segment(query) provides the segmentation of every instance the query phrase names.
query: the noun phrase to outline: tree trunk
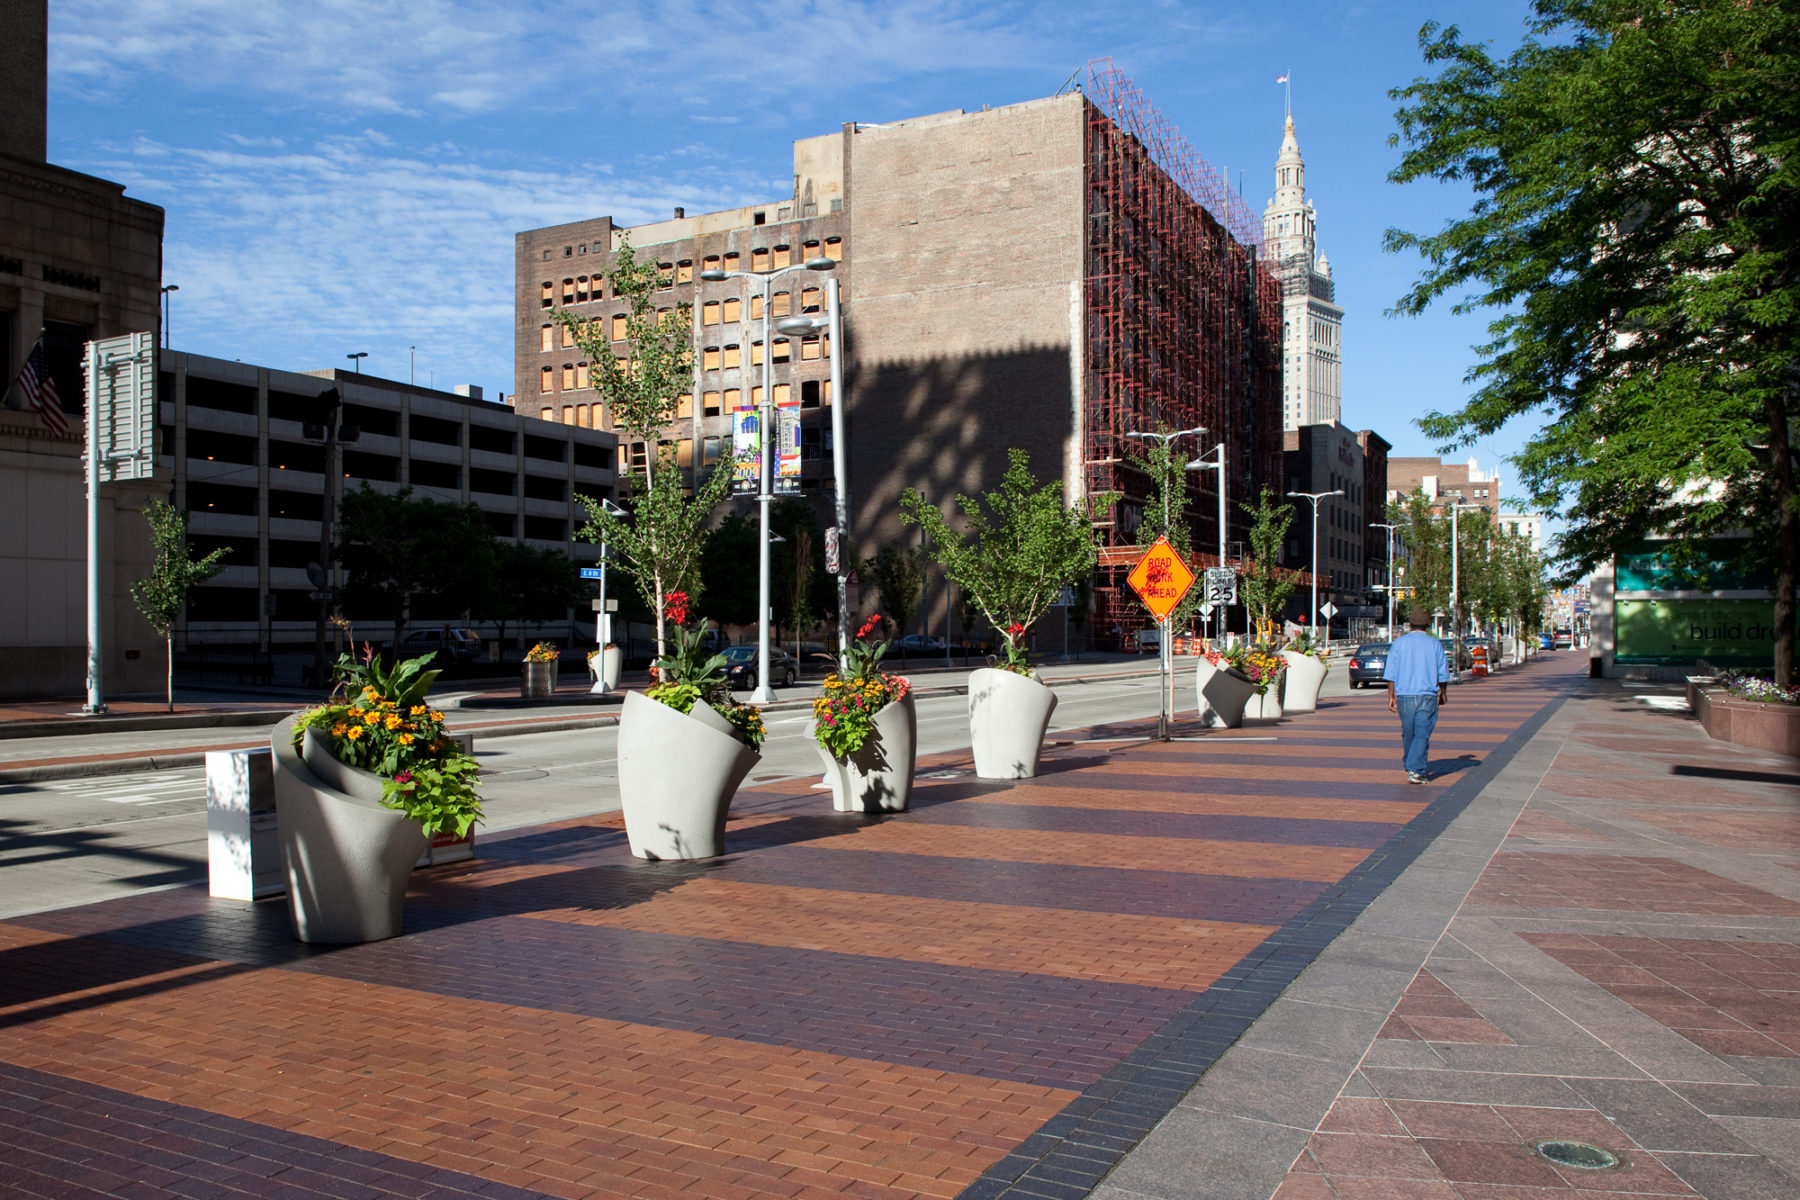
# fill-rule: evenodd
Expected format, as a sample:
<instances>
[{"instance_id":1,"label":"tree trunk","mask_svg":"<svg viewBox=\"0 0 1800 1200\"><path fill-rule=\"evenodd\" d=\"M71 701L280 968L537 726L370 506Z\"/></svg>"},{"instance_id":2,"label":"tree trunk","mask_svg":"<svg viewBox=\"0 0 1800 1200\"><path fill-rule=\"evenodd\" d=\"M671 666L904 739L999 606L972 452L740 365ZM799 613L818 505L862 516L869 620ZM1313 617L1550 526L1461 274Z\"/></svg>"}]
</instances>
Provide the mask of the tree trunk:
<instances>
[{"instance_id":1,"label":"tree trunk","mask_svg":"<svg viewBox=\"0 0 1800 1200\"><path fill-rule=\"evenodd\" d=\"M165 636L166 694L167 711L173 713L172 668L172 631Z\"/></svg>"},{"instance_id":2,"label":"tree trunk","mask_svg":"<svg viewBox=\"0 0 1800 1200\"><path fill-rule=\"evenodd\" d=\"M1774 632L1774 680L1778 687L1787 688L1793 685L1796 616L1795 611L1796 588L1800 585L1800 511L1796 510L1795 478L1785 393L1773 392L1765 402L1765 416L1768 427L1770 466L1776 512L1775 574L1773 616Z\"/></svg>"}]
</instances>

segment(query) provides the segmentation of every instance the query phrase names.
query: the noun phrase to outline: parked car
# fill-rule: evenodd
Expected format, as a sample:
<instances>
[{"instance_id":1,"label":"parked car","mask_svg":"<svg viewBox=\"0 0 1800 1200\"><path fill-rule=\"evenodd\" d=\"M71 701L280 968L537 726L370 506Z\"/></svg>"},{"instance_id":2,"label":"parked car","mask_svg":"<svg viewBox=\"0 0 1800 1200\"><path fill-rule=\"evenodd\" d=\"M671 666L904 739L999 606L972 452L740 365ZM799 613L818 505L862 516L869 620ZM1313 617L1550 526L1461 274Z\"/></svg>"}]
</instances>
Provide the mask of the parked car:
<instances>
[{"instance_id":1,"label":"parked car","mask_svg":"<svg viewBox=\"0 0 1800 1200\"><path fill-rule=\"evenodd\" d=\"M907 655L918 654L942 653L945 648L944 642L937 637L923 634L909 634L898 639L893 651Z\"/></svg>"},{"instance_id":2,"label":"parked car","mask_svg":"<svg viewBox=\"0 0 1800 1200\"><path fill-rule=\"evenodd\" d=\"M1555 645L1554 635L1548 631L1541 631L1538 635L1539 649L1549 650L1554 649Z\"/></svg>"},{"instance_id":3,"label":"parked car","mask_svg":"<svg viewBox=\"0 0 1800 1200\"><path fill-rule=\"evenodd\" d=\"M757 647L752 644L729 647L723 651L727 666L728 686L735 691L755 690L759 679ZM770 660L770 686L794 685L798 680L800 671L799 662L778 647L772 646Z\"/></svg>"},{"instance_id":4,"label":"parked car","mask_svg":"<svg viewBox=\"0 0 1800 1200\"><path fill-rule=\"evenodd\" d=\"M1473 663L1469 639L1463 639L1460 665L1457 660L1456 649L1457 644L1454 638L1446 636L1440 639L1444 649L1446 665L1452 674L1471 668Z\"/></svg>"},{"instance_id":5,"label":"parked car","mask_svg":"<svg viewBox=\"0 0 1800 1200\"><path fill-rule=\"evenodd\" d=\"M1381 684L1390 642L1360 644L1348 662L1348 678L1352 689Z\"/></svg>"},{"instance_id":6,"label":"parked car","mask_svg":"<svg viewBox=\"0 0 1800 1200\"><path fill-rule=\"evenodd\" d=\"M1493 639L1485 637L1464 638L1463 648L1471 666L1473 665L1475 649L1479 647L1485 647L1487 660L1490 668L1499 664L1499 651Z\"/></svg>"},{"instance_id":7,"label":"parked car","mask_svg":"<svg viewBox=\"0 0 1800 1200\"><path fill-rule=\"evenodd\" d=\"M383 643L382 649L396 659L405 660L431 654L439 665L476 660L482 655L483 642L479 636L467 628L446 626L416 630L407 634L396 647L392 642Z\"/></svg>"}]
</instances>

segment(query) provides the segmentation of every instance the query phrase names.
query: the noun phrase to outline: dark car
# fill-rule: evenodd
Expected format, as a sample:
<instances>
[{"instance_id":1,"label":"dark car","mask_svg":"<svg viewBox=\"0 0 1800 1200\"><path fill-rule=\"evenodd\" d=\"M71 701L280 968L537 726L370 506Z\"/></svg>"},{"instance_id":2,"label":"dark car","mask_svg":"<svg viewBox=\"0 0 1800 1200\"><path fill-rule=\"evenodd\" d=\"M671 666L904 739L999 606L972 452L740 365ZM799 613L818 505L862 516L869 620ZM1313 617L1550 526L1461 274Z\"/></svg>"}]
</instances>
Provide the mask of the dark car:
<instances>
[{"instance_id":1,"label":"dark car","mask_svg":"<svg viewBox=\"0 0 1800 1200\"><path fill-rule=\"evenodd\" d=\"M756 646L751 644L728 647L723 652L727 665L728 686L735 691L747 691L756 689L759 677ZM800 670L798 661L779 648L771 646L770 655L770 686L792 685L798 681Z\"/></svg>"},{"instance_id":2,"label":"dark car","mask_svg":"<svg viewBox=\"0 0 1800 1200\"><path fill-rule=\"evenodd\" d=\"M924 634L908 634L897 639L893 648L893 652L905 655L942 653L945 648L943 641L935 636Z\"/></svg>"},{"instance_id":3,"label":"dark car","mask_svg":"<svg viewBox=\"0 0 1800 1200\"><path fill-rule=\"evenodd\" d=\"M387 657L403 660L432 655L437 666L444 666L452 663L473 661L481 656L483 644L479 636L465 627L445 627L416 630L407 634L396 647L391 641L382 643L382 650Z\"/></svg>"},{"instance_id":4,"label":"dark car","mask_svg":"<svg viewBox=\"0 0 1800 1200\"><path fill-rule=\"evenodd\" d=\"M1348 662L1349 682L1352 689L1381 684L1390 642L1360 644Z\"/></svg>"}]
</instances>

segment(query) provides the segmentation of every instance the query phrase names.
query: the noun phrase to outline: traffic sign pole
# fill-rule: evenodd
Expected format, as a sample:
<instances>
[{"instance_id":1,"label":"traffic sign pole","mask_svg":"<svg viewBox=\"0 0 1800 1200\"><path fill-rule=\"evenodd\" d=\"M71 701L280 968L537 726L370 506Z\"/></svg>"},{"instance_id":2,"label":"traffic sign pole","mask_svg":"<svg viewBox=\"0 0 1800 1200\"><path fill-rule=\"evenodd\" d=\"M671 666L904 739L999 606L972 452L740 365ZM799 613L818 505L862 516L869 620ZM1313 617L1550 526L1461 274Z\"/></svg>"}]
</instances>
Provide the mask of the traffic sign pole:
<instances>
[{"instance_id":1,"label":"traffic sign pole","mask_svg":"<svg viewBox=\"0 0 1800 1200\"><path fill-rule=\"evenodd\" d=\"M1161 680L1157 740L1168 741L1169 713L1172 708L1172 653L1170 615L1194 583L1195 575L1164 537L1159 537L1128 574L1127 580L1159 624Z\"/></svg>"}]
</instances>

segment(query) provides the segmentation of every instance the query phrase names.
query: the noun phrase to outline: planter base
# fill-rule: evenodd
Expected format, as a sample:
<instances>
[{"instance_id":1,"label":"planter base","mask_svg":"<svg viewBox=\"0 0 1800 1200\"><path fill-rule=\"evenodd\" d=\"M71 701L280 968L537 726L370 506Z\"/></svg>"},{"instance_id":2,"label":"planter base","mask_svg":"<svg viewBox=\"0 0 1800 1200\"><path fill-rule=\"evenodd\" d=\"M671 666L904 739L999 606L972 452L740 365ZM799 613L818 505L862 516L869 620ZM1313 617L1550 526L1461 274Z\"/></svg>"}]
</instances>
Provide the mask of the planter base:
<instances>
[{"instance_id":1,"label":"planter base","mask_svg":"<svg viewBox=\"0 0 1800 1200\"><path fill-rule=\"evenodd\" d=\"M629 846L635 856L651 860L709 858L724 853L724 830L731 800L740 784L761 757L736 737L726 720L708 707L701 715L684 714L634 691L626 693L619 728L617 758L620 793Z\"/></svg>"},{"instance_id":2,"label":"planter base","mask_svg":"<svg viewBox=\"0 0 1800 1200\"><path fill-rule=\"evenodd\" d=\"M1246 706L1255 694L1255 686L1245 677L1225 667L1216 667L1202 656L1196 667L1196 684L1200 721L1205 726L1215 728L1240 728L1245 718Z\"/></svg>"},{"instance_id":3,"label":"planter base","mask_svg":"<svg viewBox=\"0 0 1800 1200\"><path fill-rule=\"evenodd\" d=\"M882 709L874 719L874 732L859 751L843 759L836 758L814 741L824 765L824 779L831 785L834 809L841 812L899 812L907 810L914 776L916 739L916 712L910 691L903 699Z\"/></svg>"},{"instance_id":4,"label":"planter base","mask_svg":"<svg viewBox=\"0 0 1800 1200\"><path fill-rule=\"evenodd\" d=\"M970 674L968 688L968 706L973 755L977 777L988 779L1014 779L1035 777L1045 732L1058 701L1054 692L1044 684L1016 673L996 668L981 668Z\"/></svg>"},{"instance_id":5,"label":"planter base","mask_svg":"<svg viewBox=\"0 0 1800 1200\"><path fill-rule=\"evenodd\" d=\"M1283 650L1280 655L1286 663L1282 700L1283 709L1289 713L1310 713L1316 711L1319 692L1328 673L1326 662L1316 656Z\"/></svg>"}]
</instances>

